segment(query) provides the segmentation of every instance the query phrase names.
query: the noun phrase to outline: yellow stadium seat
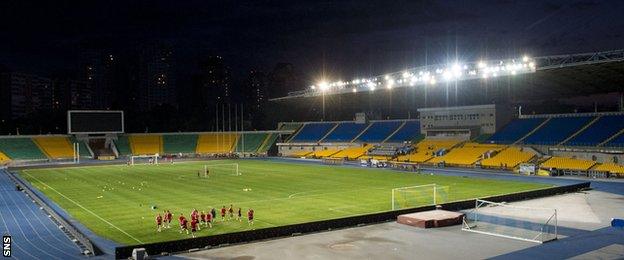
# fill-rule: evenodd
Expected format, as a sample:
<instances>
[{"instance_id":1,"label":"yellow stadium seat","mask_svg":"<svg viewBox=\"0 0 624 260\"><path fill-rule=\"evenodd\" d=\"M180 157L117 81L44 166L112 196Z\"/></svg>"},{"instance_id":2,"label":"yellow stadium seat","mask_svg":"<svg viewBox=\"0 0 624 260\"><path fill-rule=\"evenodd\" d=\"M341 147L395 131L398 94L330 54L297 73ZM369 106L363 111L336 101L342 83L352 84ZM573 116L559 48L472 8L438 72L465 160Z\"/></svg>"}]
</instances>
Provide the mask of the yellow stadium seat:
<instances>
[{"instance_id":1,"label":"yellow stadium seat","mask_svg":"<svg viewBox=\"0 0 624 260\"><path fill-rule=\"evenodd\" d=\"M331 158L339 158L356 159L366 154L367 151L371 148L372 148L372 145L366 145L362 147L352 147L344 149L337 153L331 156Z\"/></svg>"},{"instance_id":2,"label":"yellow stadium seat","mask_svg":"<svg viewBox=\"0 0 624 260\"><path fill-rule=\"evenodd\" d=\"M402 155L397 158L398 161L418 163L422 163L427 161L434 157L434 153L442 149L450 149L462 141L456 140L445 140L429 139L425 139L415 145L415 150L410 154L406 155Z\"/></svg>"},{"instance_id":3,"label":"yellow stadium seat","mask_svg":"<svg viewBox=\"0 0 624 260\"><path fill-rule=\"evenodd\" d=\"M624 177L624 166L622 165L617 164L613 163L603 163L593 168L595 169L592 170L602 171L606 171L609 172L613 174L617 174L620 177Z\"/></svg>"},{"instance_id":4,"label":"yellow stadium seat","mask_svg":"<svg viewBox=\"0 0 624 260\"><path fill-rule=\"evenodd\" d=\"M587 171L597 163L593 161L561 157L552 157L541 164L541 168L553 168L567 170L572 170Z\"/></svg>"},{"instance_id":5,"label":"yellow stadium seat","mask_svg":"<svg viewBox=\"0 0 624 260\"><path fill-rule=\"evenodd\" d=\"M157 153L161 154L163 150L163 140L161 135L130 135L128 138L132 152L133 154L138 155L157 154Z\"/></svg>"},{"instance_id":6,"label":"yellow stadium seat","mask_svg":"<svg viewBox=\"0 0 624 260\"><path fill-rule=\"evenodd\" d=\"M68 137L60 136L52 136L50 137L36 137L32 138L33 140L48 158L54 159L69 158L73 158L74 154L73 147Z\"/></svg>"},{"instance_id":7,"label":"yellow stadium seat","mask_svg":"<svg viewBox=\"0 0 624 260\"><path fill-rule=\"evenodd\" d=\"M481 165L485 167L500 168L509 169L513 169L519 165L519 164L527 162L534 158L535 156L533 153L527 152L521 150L517 147L510 147L503 150L494 156L490 158L485 159L481 161Z\"/></svg>"},{"instance_id":8,"label":"yellow stadium seat","mask_svg":"<svg viewBox=\"0 0 624 260\"><path fill-rule=\"evenodd\" d=\"M435 164L443 162L447 165L462 166L470 166L474 164L481 159L483 155L489 151L498 151L504 148L504 146L491 144L466 143L460 147L454 148L447 153L445 155L433 158L427 162Z\"/></svg>"},{"instance_id":9,"label":"yellow stadium seat","mask_svg":"<svg viewBox=\"0 0 624 260\"><path fill-rule=\"evenodd\" d=\"M320 158L324 158L329 157L339 152L341 150L337 149L324 149L326 150L315 151L313 154L314 157Z\"/></svg>"},{"instance_id":10,"label":"yellow stadium seat","mask_svg":"<svg viewBox=\"0 0 624 260\"><path fill-rule=\"evenodd\" d=\"M198 140L196 151L199 154L206 154L227 153L231 153L235 146L238 135L231 133L212 133L208 134L203 134L199 135Z\"/></svg>"},{"instance_id":11,"label":"yellow stadium seat","mask_svg":"<svg viewBox=\"0 0 624 260\"><path fill-rule=\"evenodd\" d=\"M10 162L12 160L9 157L4 154L5 153L0 152L0 165L3 165Z\"/></svg>"},{"instance_id":12,"label":"yellow stadium seat","mask_svg":"<svg viewBox=\"0 0 624 260\"><path fill-rule=\"evenodd\" d=\"M299 151L291 154L290 156L293 157L305 157L313 154L313 152L305 150L301 151Z\"/></svg>"}]
</instances>

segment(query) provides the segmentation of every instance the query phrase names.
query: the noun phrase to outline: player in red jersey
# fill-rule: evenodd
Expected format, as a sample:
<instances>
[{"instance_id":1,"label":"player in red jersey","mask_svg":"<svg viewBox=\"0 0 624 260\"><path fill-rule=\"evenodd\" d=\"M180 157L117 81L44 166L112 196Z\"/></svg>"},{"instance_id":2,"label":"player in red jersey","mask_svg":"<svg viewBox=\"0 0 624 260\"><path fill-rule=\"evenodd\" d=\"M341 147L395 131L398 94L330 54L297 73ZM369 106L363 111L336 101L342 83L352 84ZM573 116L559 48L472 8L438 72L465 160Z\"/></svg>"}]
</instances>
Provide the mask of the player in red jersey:
<instances>
[{"instance_id":1,"label":"player in red jersey","mask_svg":"<svg viewBox=\"0 0 624 260\"><path fill-rule=\"evenodd\" d=\"M206 218L205 220L207 224L210 228L212 228L212 224L213 216L210 212L208 212L205 217Z\"/></svg>"},{"instance_id":2,"label":"player in red jersey","mask_svg":"<svg viewBox=\"0 0 624 260\"><path fill-rule=\"evenodd\" d=\"M161 228L163 223L163 218L159 212L158 215L156 217L157 231L160 232L161 232Z\"/></svg>"},{"instance_id":3,"label":"player in red jersey","mask_svg":"<svg viewBox=\"0 0 624 260\"><path fill-rule=\"evenodd\" d=\"M222 223L225 219L226 212L226 208L224 205L221 209L221 211Z\"/></svg>"},{"instance_id":4,"label":"player in red jersey","mask_svg":"<svg viewBox=\"0 0 624 260\"><path fill-rule=\"evenodd\" d=\"M191 224L191 233L193 238L195 238L195 233L198 229L198 222L196 218L194 219L192 219Z\"/></svg>"},{"instance_id":5,"label":"player in red jersey","mask_svg":"<svg viewBox=\"0 0 624 260\"><path fill-rule=\"evenodd\" d=\"M171 212L168 209L167 212L165 216L167 227L167 228L171 228L170 223L171 225L172 217L173 217Z\"/></svg>"},{"instance_id":6,"label":"player in red jersey","mask_svg":"<svg viewBox=\"0 0 624 260\"><path fill-rule=\"evenodd\" d=\"M183 233L181 232L186 231L187 235L189 233L187 225L188 225L188 221L187 220L181 212L179 219L180 227L180 233Z\"/></svg>"},{"instance_id":7,"label":"player in red jersey","mask_svg":"<svg viewBox=\"0 0 624 260\"><path fill-rule=\"evenodd\" d=\"M233 217L234 212L233 210L233 206L232 203L228 209L229 216L228 220L231 220Z\"/></svg>"},{"instance_id":8,"label":"player in red jersey","mask_svg":"<svg viewBox=\"0 0 624 260\"><path fill-rule=\"evenodd\" d=\"M247 213L248 219L248 225L253 225L254 211L254 210L250 208Z\"/></svg>"},{"instance_id":9,"label":"player in red jersey","mask_svg":"<svg viewBox=\"0 0 624 260\"><path fill-rule=\"evenodd\" d=\"M197 209L193 209L192 213L191 214L191 221L195 220L198 224L199 222L199 217L200 217ZM202 230L199 228L198 226L198 230Z\"/></svg>"}]
</instances>

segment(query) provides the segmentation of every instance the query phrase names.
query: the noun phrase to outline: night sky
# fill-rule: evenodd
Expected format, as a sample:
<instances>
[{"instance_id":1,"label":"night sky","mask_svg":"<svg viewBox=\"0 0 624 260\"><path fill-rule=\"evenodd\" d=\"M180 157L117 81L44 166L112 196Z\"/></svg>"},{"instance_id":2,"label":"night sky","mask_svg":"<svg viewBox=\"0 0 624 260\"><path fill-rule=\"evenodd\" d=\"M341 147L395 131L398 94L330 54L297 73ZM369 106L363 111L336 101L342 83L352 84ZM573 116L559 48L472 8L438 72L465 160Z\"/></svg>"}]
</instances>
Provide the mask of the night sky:
<instances>
[{"instance_id":1,"label":"night sky","mask_svg":"<svg viewBox=\"0 0 624 260\"><path fill-rule=\"evenodd\" d=\"M58 69L70 69L78 65L80 57L76 50L82 46L101 46L112 50L125 49L130 45L158 40L172 43L176 50L177 62L181 68L191 68L198 56L210 54L223 56L231 68L235 79L244 77L251 67L269 72L277 62L291 62L310 83L323 77L347 80L357 77L374 75L400 70L404 68L458 59L468 61L484 58L504 58L528 54L534 56L618 49L624 48L624 1L592 1L588 0L530 1L519 0L481 1L368 1L364 0L342 1L123 1L41 1L5 0L0 2L0 64L16 70L44 75Z\"/></svg>"}]
</instances>

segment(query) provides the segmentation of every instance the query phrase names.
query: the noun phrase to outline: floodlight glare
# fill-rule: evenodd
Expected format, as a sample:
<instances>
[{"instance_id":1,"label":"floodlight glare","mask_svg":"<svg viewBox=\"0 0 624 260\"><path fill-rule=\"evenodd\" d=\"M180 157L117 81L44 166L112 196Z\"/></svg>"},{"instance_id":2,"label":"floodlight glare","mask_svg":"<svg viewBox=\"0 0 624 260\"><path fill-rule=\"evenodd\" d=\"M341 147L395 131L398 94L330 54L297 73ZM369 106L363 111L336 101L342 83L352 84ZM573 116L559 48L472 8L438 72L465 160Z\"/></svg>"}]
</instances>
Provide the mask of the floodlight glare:
<instances>
[{"instance_id":1,"label":"floodlight glare","mask_svg":"<svg viewBox=\"0 0 624 260\"><path fill-rule=\"evenodd\" d=\"M524 55L522 59L523 61L524 62L528 62L529 61L529 57L525 55L525 57Z\"/></svg>"},{"instance_id":2,"label":"floodlight glare","mask_svg":"<svg viewBox=\"0 0 624 260\"><path fill-rule=\"evenodd\" d=\"M411 76L411 74L410 73L406 71L407 72L403 72L402 76L403 78L407 78Z\"/></svg>"},{"instance_id":3,"label":"floodlight glare","mask_svg":"<svg viewBox=\"0 0 624 260\"><path fill-rule=\"evenodd\" d=\"M321 91L324 91L328 89L329 87L328 83L324 81L323 81L318 84Z\"/></svg>"},{"instance_id":4,"label":"floodlight glare","mask_svg":"<svg viewBox=\"0 0 624 260\"><path fill-rule=\"evenodd\" d=\"M478 68L486 68L486 66L487 66L485 62L480 61L478 64Z\"/></svg>"},{"instance_id":5,"label":"floodlight glare","mask_svg":"<svg viewBox=\"0 0 624 260\"><path fill-rule=\"evenodd\" d=\"M357 92L357 90L358 89L354 88L353 87L352 92L356 93L354 92Z\"/></svg>"}]
</instances>

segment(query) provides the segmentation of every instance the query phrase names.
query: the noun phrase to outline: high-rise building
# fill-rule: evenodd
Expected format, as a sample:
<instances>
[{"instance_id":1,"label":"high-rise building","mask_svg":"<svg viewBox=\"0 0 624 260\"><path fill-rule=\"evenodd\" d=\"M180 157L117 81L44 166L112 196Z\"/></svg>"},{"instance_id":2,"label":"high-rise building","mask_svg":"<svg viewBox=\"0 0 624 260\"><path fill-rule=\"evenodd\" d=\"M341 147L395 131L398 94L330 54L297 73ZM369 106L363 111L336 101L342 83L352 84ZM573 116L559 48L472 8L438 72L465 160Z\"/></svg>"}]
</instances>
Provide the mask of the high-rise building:
<instances>
[{"instance_id":1,"label":"high-rise building","mask_svg":"<svg viewBox=\"0 0 624 260\"><path fill-rule=\"evenodd\" d=\"M34 112L41 111L50 111L53 106L53 88L52 81L47 78L29 74L13 72L2 72L0 75L0 111L2 119L14 119L26 117Z\"/></svg>"},{"instance_id":2,"label":"high-rise building","mask_svg":"<svg viewBox=\"0 0 624 260\"><path fill-rule=\"evenodd\" d=\"M221 56L209 56L199 61L199 70L198 75L199 85L195 87L195 90L202 100L209 103L227 103L231 102L231 87L230 70Z\"/></svg>"},{"instance_id":3,"label":"high-rise building","mask_svg":"<svg viewBox=\"0 0 624 260\"><path fill-rule=\"evenodd\" d=\"M265 75L263 72L256 70L251 70L247 78L245 87L244 92L244 103L250 108L255 110L262 111L267 100L266 97L267 86L266 81L267 80Z\"/></svg>"},{"instance_id":4,"label":"high-rise building","mask_svg":"<svg viewBox=\"0 0 624 260\"><path fill-rule=\"evenodd\" d=\"M138 64L138 81L137 98L139 102L138 109L144 111L152 109L153 107L165 104L177 106L176 91L176 82L174 74L174 69L173 52L172 47L167 44L161 43L143 45L139 51Z\"/></svg>"},{"instance_id":5,"label":"high-rise building","mask_svg":"<svg viewBox=\"0 0 624 260\"><path fill-rule=\"evenodd\" d=\"M81 80L77 80L65 77L61 77L53 79L53 110L62 111L73 109L93 109L93 104L92 86L89 81Z\"/></svg>"},{"instance_id":6,"label":"high-rise building","mask_svg":"<svg viewBox=\"0 0 624 260\"><path fill-rule=\"evenodd\" d=\"M100 50L91 50L83 53L84 64L82 69L84 74L80 79L86 81L91 86L92 96L92 104L93 108L102 109L110 109L114 99L116 90L120 82L119 62L119 58L110 51Z\"/></svg>"}]
</instances>

